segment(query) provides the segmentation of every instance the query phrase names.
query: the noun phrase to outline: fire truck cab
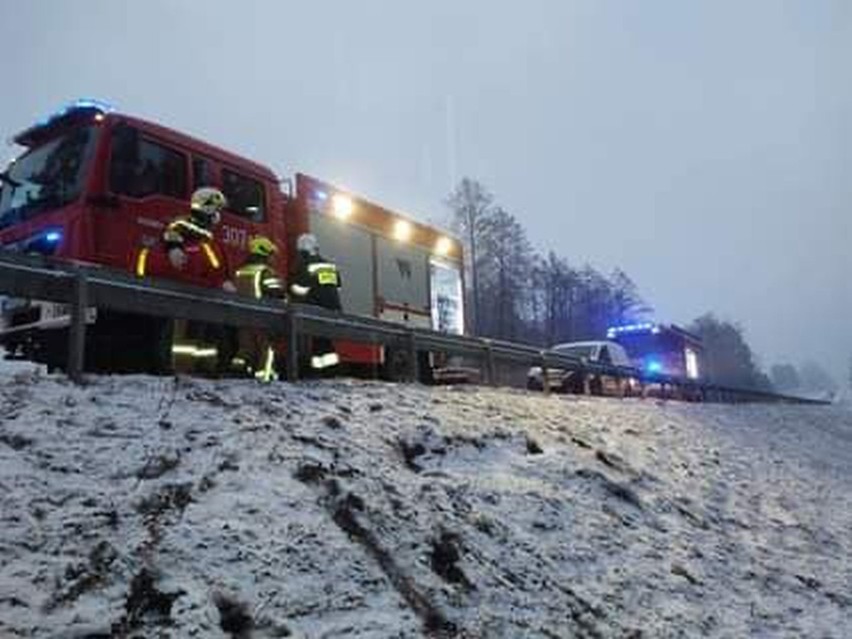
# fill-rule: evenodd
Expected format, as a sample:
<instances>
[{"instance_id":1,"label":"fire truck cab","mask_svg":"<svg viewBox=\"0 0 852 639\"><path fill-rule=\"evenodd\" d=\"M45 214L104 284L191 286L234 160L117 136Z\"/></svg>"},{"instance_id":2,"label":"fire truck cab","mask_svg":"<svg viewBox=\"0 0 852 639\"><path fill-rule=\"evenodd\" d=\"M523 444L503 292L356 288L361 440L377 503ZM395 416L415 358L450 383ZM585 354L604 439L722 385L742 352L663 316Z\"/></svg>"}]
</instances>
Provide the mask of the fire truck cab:
<instances>
[{"instance_id":1,"label":"fire truck cab","mask_svg":"<svg viewBox=\"0 0 852 639\"><path fill-rule=\"evenodd\" d=\"M34 124L12 139L25 150L0 176L0 244L4 249L42 254L133 273L139 249L162 250L162 233L169 221L189 212L189 197L196 188L212 185L222 190L229 202L214 237L230 274L247 259L249 238L260 233L272 239L280 248L273 265L285 275L295 266L295 241L300 233L313 232L318 238L323 255L337 263L343 276L343 311L456 333L463 332L462 258L461 243L442 232L316 179L299 173L285 190L274 172L260 164L166 127L121 113L97 100L79 100ZM64 361L64 334L69 322L65 307L31 300L4 300L0 340L10 353L59 367ZM142 355L153 350L145 347L162 340L162 324L143 318L91 310L90 364L112 370L162 370L163 361ZM388 353L367 345L338 344L343 360L355 364L384 364ZM191 284L210 287L211 282L186 280Z\"/></svg>"}]
</instances>

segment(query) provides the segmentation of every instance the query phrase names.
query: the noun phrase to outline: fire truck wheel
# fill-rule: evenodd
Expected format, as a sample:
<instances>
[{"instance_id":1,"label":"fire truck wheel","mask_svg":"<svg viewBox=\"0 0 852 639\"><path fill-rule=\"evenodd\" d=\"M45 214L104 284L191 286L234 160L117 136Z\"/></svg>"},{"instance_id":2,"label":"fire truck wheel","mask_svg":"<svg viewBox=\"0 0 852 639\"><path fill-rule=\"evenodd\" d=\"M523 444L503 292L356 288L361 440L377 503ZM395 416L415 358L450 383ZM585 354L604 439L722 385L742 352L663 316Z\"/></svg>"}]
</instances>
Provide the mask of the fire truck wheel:
<instances>
[{"instance_id":1,"label":"fire truck wheel","mask_svg":"<svg viewBox=\"0 0 852 639\"><path fill-rule=\"evenodd\" d=\"M434 372L429 352L425 351L418 351L417 353L419 374L419 379L418 381L424 384L430 385L435 383Z\"/></svg>"},{"instance_id":2,"label":"fire truck wheel","mask_svg":"<svg viewBox=\"0 0 852 639\"><path fill-rule=\"evenodd\" d=\"M174 321L170 319L154 320L152 326L150 340L151 346L148 350L148 356L145 365L147 373L157 375L170 375L173 371L172 345L174 332Z\"/></svg>"},{"instance_id":3,"label":"fire truck wheel","mask_svg":"<svg viewBox=\"0 0 852 639\"><path fill-rule=\"evenodd\" d=\"M408 354L405 350L387 349L385 356L385 361L383 369L383 377L389 381L403 381L408 379L410 372L410 363Z\"/></svg>"}]
</instances>

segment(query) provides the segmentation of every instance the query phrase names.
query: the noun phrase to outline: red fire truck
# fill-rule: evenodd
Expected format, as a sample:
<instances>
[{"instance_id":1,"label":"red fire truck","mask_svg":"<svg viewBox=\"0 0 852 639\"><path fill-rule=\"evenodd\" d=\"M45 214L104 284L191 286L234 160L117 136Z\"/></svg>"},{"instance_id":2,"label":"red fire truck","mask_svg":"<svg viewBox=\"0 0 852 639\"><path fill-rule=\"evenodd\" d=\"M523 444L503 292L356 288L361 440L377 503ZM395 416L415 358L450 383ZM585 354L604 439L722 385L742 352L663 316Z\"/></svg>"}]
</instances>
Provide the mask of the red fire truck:
<instances>
[{"instance_id":1,"label":"red fire truck","mask_svg":"<svg viewBox=\"0 0 852 639\"><path fill-rule=\"evenodd\" d=\"M307 230L317 235L323 255L339 264L343 279L342 300L345 311L455 333L464 331L462 244L441 231L302 173L284 183L267 167L171 129L121 113L96 100L78 100L13 137L13 141L26 149L0 176L0 243L4 248L130 271L140 247L156 248L167 222L189 211L189 195L200 186L216 186L225 193L229 204L215 233L231 271L246 260L248 240L255 234L267 235L281 247L274 264L283 274L293 267L296 237ZM65 306L29 300L6 299L0 339L10 353L54 365L61 363L68 316ZM161 326L147 318L90 310L92 359L112 369L138 369L139 359L161 335ZM368 345L337 344L344 362L375 365L387 362L389 354ZM141 368L155 371L160 362L145 361Z\"/></svg>"}]
</instances>

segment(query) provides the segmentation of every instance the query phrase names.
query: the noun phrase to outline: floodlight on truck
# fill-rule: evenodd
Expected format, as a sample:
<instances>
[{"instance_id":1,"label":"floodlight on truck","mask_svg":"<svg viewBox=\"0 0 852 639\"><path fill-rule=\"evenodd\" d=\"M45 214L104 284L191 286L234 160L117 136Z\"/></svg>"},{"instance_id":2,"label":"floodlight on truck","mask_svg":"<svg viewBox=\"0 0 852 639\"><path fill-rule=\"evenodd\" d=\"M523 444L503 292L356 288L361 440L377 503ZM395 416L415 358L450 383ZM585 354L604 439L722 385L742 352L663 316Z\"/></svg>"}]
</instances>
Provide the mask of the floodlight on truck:
<instances>
[{"instance_id":1,"label":"floodlight on truck","mask_svg":"<svg viewBox=\"0 0 852 639\"><path fill-rule=\"evenodd\" d=\"M453 244L451 239L447 237L443 236L437 240L435 247L435 252L437 255L444 256L448 255L451 252Z\"/></svg>"},{"instance_id":2,"label":"floodlight on truck","mask_svg":"<svg viewBox=\"0 0 852 639\"><path fill-rule=\"evenodd\" d=\"M344 220L350 217L354 209L354 205L350 197L340 194L335 194L332 199L332 213L339 219Z\"/></svg>"},{"instance_id":3,"label":"floodlight on truck","mask_svg":"<svg viewBox=\"0 0 852 639\"><path fill-rule=\"evenodd\" d=\"M404 242L410 240L413 232L413 227L408 221L400 219L396 221L393 231L393 235L396 240Z\"/></svg>"}]
</instances>

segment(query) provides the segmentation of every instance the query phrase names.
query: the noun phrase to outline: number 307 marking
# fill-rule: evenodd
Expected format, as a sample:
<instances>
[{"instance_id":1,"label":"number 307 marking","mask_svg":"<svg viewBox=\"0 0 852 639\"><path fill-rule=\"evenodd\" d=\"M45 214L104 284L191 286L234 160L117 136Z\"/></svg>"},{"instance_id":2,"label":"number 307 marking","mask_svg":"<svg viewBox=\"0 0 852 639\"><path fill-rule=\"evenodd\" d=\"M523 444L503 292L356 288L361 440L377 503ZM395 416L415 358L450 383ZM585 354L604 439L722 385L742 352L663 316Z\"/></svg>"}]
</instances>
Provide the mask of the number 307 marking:
<instances>
[{"instance_id":1,"label":"number 307 marking","mask_svg":"<svg viewBox=\"0 0 852 639\"><path fill-rule=\"evenodd\" d=\"M222 229L223 233L223 243L234 246L238 248L246 248L248 234L246 230L226 225L223 225Z\"/></svg>"}]
</instances>

